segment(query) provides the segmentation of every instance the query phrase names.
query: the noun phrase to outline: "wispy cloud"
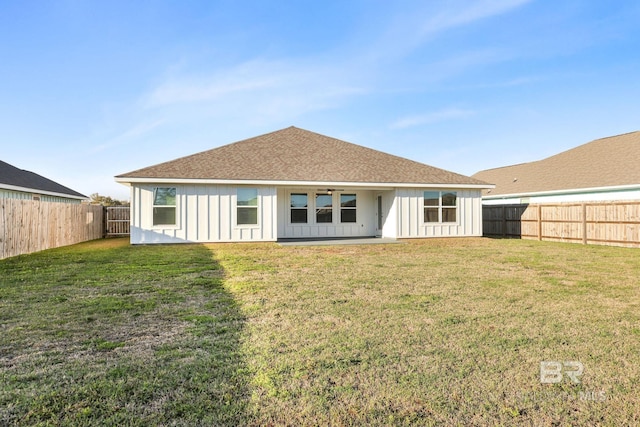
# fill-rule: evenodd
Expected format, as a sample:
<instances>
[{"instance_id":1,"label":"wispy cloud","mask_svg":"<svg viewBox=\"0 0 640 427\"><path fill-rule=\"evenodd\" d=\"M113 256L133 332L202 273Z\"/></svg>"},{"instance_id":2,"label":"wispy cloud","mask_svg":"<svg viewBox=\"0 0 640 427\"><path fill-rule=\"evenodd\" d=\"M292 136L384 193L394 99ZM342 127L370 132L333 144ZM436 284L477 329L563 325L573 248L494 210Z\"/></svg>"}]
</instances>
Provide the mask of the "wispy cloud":
<instances>
[{"instance_id":1,"label":"wispy cloud","mask_svg":"<svg viewBox=\"0 0 640 427\"><path fill-rule=\"evenodd\" d=\"M438 111L417 115L413 115L401 118L393 122L390 126L391 129L402 129L445 121L463 119L476 115L476 111L456 108L449 108Z\"/></svg>"},{"instance_id":2,"label":"wispy cloud","mask_svg":"<svg viewBox=\"0 0 640 427\"><path fill-rule=\"evenodd\" d=\"M253 60L226 69L218 70L206 77L191 76L187 75L171 78L162 83L147 96L144 103L146 107L152 108L183 103L214 101L228 96L250 91L258 91L277 87L281 78L279 74L274 71L275 64L257 60Z\"/></svg>"},{"instance_id":3,"label":"wispy cloud","mask_svg":"<svg viewBox=\"0 0 640 427\"><path fill-rule=\"evenodd\" d=\"M402 10L398 11L386 29L382 32L380 37L371 47L371 56L381 58L395 58L407 55L437 36L451 29L471 24L484 19L504 14L533 1L534 0L484 0L465 1L425 2L418 9L413 4L410 10Z\"/></svg>"},{"instance_id":4,"label":"wispy cloud","mask_svg":"<svg viewBox=\"0 0 640 427\"><path fill-rule=\"evenodd\" d=\"M241 115L250 117L254 120L269 118L295 117L306 112L327 109L340 104L351 97L367 92L367 88L355 79L352 73L337 66L325 65L315 61L289 60L267 60L262 59L248 61L231 67L218 69L206 77L197 77L184 75L168 79L143 98L142 103L145 109L159 109L172 108L205 110L217 116Z\"/></svg>"},{"instance_id":5,"label":"wispy cloud","mask_svg":"<svg viewBox=\"0 0 640 427\"><path fill-rule=\"evenodd\" d=\"M533 0L486 0L480 1L449 2L450 6L438 12L431 18L425 21L420 30L419 35L423 38L450 28L468 24L487 18L503 14L532 1Z\"/></svg>"},{"instance_id":6,"label":"wispy cloud","mask_svg":"<svg viewBox=\"0 0 640 427\"><path fill-rule=\"evenodd\" d=\"M143 111L154 110L171 121L195 121L209 116L225 122L241 118L248 123L290 121L310 112L339 108L364 95L379 92L389 93L401 86L414 86L414 82L398 79L396 72L406 66L404 57L432 39L437 34L493 16L506 13L532 0L479 0L466 1L428 2L424 5L399 8L395 6L382 30L363 39L370 40L368 44L348 47L336 46L333 50L304 57L254 57L228 66L212 65L209 71L190 72L188 61L184 61L168 77L139 99ZM464 52L453 52L447 57L424 61L430 64L429 69L416 84L423 85L446 78L471 68L478 64L499 62L504 59L504 53L486 49L471 49ZM448 110L435 116L418 116L397 121L395 128L402 128L430 122L459 118L464 110Z\"/></svg>"},{"instance_id":7,"label":"wispy cloud","mask_svg":"<svg viewBox=\"0 0 640 427\"><path fill-rule=\"evenodd\" d=\"M110 139L104 143L94 147L93 151L96 152L103 151L126 143L148 133L162 125L165 121L160 119L161 120L153 120L140 123L129 129Z\"/></svg>"}]
</instances>

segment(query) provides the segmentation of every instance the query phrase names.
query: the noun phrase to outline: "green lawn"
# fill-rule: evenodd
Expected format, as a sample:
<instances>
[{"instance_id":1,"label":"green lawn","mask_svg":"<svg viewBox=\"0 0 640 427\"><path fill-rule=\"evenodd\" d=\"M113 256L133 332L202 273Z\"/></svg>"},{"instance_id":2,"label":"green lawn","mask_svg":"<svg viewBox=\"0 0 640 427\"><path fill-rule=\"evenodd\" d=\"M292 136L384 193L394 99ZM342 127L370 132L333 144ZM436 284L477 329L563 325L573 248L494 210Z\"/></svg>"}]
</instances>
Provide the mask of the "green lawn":
<instances>
[{"instance_id":1,"label":"green lawn","mask_svg":"<svg viewBox=\"0 0 640 427\"><path fill-rule=\"evenodd\" d=\"M462 239L412 241L401 245L282 247L272 244L130 246L124 239L91 242L0 261L0 425L577 425L632 425L640 422L640 250L516 240ZM585 367L577 385L565 374L561 383L540 383L540 361L579 362Z\"/></svg>"}]
</instances>

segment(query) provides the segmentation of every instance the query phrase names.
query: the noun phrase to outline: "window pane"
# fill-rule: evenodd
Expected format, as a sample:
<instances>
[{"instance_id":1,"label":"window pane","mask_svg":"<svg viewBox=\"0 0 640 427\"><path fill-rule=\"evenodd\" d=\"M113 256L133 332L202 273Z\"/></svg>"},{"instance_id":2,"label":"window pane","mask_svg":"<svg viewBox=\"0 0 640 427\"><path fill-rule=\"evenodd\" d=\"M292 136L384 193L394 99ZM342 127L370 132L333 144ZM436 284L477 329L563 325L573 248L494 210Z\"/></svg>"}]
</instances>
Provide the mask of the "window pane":
<instances>
[{"instance_id":1,"label":"window pane","mask_svg":"<svg viewBox=\"0 0 640 427\"><path fill-rule=\"evenodd\" d=\"M446 192L442 194L442 206L457 206L456 202L457 194L456 192Z\"/></svg>"},{"instance_id":2,"label":"window pane","mask_svg":"<svg viewBox=\"0 0 640 427\"><path fill-rule=\"evenodd\" d=\"M316 214L316 222L319 223L332 223L332 209L317 209Z\"/></svg>"},{"instance_id":3,"label":"window pane","mask_svg":"<svg viewBox=\"0 0 640 427\"><path fill-rule=\"evenodd\" d=\"M457 209L453 208L443 208L442 211L442 222L456 222L456 215Z\"/></svg>"},{"instance_id":4,"label":"window pane","mask_svg":"<svg viewBox=\"0 0 640 427\"><path fill-rule=\"evenodd\" d=\"M175 206L176 191L176 187L165 188L159 187L154 189L154 200L153 204L156 206Z\"/></svg>"},{"instance_id":5,"label":"window pane","mask_svg":"<svg viewBox=\"0 0 640 427\"><path fill-rule=\"evenodd\" d=\"M356 221L356 209L342 209L340 214L341 218L341 222L346 223L355 223Z\"/></svg>"},{"instance_id":6,"label":"window pane","mask_svg":"<svg viewBox=\"0 0 640 427\"><path fill-rule=\"evenodd\" d=\"M321 208L325 207L330 208L332 207L332 196L327 194L317 194L316 197L316 208Z\"/></svg>"},{"instance_id":7,"label":"window pane","mask_svg":"<svg viewBox=\"0 0 640 427\"><path fill-rule=\"evenodd\" d=\"M424 194L424 206L439 206L439 192L435 191L425 191Z\"/></svg>"},{"instance_id":8,"label":"window pane","mask_svg":"<svg viewBox=\"0 0 640 427\"><path fill-rule=\"evenodd\" d=\"M307 223L308 213L307 209L291 209L291 223Z\"/></svg>"},{"instance_id":9,"label":"window pane","mask_svg":"<svg viewBox=\"0 0 640 427\"><path fill-rule=\"evenodd\" d=\"M237 188L237 206L258 206L258 193L257 189L253 188Z\"/></svg>"},{"instance_id":10,"label":"window pane","mask_svg":"<svg viewBox=\"0 0 640 427\"><path fill-rule=\"evenodd\" d=\"M153 225L176 225L176 207L153 207Z\"/></svg>"},{"instance_id":11,"label":"window pane","mask_svg":"<svg viewBox=\"0 0 640 427\"><path fill-rule=\"evenodd\" d=\"M438 213L439 209L437 208L424 208L424 222L439 222Z\"/></svg>"},{"instance_id":12,"label":"window pane","mask_svg":"<svg viewBox=\"0 0 640 427\"><path fill-rule=\"evenodd\" d=\"M296 194L292 193L291 196L291 207L296 208L306 208L308 205L307 194Z\"/></svg>"},{"instance_id":13,"label":"window pane","mask_svg":"<svg viewBox=\"0 0 640 427\"><path fill-rule=\"evenodd\" d=\"M340 206L343 207L356 207L356 195L354 194L341 194L340 197Z\"/></svg>"},{"instance_id":14,"label":"window pane","mask_svg":"<svg viewBox=\"0 0 640 427\"><path fill-rule=\"evenodd\" d=\"M257 208L249 207L237 207L237 225L254 225L258 223L257 214Z\"/></svg>"}]
</instances>

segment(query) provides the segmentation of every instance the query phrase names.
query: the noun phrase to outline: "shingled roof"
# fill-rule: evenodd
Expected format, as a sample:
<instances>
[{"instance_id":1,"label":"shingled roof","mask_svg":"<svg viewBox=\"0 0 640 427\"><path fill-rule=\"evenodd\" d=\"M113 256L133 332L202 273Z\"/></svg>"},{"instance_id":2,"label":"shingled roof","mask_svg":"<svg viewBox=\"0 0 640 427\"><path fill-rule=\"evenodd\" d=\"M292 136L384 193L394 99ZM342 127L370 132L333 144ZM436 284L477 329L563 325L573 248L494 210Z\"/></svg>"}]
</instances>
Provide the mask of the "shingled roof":
<instances>
[{"instance_id":1,"label":"shingled roof","mask_svg":"<svg viewBox=\"0 0 640 427\"><path fill-rule=\"evenodd\" d=\"M76 199L86 199L86 196L60 184L35 173L25 170L20 169L5 162L0 160L0 188L4 188L21 191L29 191L35 193L52 194L64 197L65 196Z\"/></svg>"},{"instance_id":2,"label":"shingled roof","mask_svg":"<svg viewBox=\"0 0 640 427\"><path fill-rule=\"evenodd\" d=\"M129 179L188 179L307 182L380 183L403 183L483 186L487 184L479 180L434 167L298 128L291 127L167 162L123 174L116 177L118 181L125 182Z\"/></svg>"},{"instance_id":3,"label":"shingled roof","mask_svg":"<svg viewBox=\"0 0 640 427\"><path fill-rule=\"evenodd\" d=\"M524 196L535 193L554 192L565 190L573 190L640 185L640 169L638 161L640 157L640 131L599 139L541 160L537 161L481 171L473 175L474 178L495 184L496 188L485 194L489 196L507 195Z\"/></svg>"}]
</instances>

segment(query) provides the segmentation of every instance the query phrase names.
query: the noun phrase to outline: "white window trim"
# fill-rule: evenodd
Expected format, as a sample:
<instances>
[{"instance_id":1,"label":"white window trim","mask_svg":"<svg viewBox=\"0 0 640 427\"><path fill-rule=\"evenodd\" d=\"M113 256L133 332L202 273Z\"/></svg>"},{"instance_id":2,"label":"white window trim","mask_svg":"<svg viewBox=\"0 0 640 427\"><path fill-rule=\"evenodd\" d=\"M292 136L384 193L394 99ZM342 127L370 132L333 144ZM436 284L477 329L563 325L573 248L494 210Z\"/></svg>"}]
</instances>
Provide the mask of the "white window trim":
<instances>
[{"instance_id":1,"label":"white window trim","mask_svg":"<svg viewBox=\"0 0 640 427\"><path fill-rule=\"evenodd\" d=\"M160 185L156 185L151 188L151 207L149 221L150 219L151 228L156 230L163 229L179 229L180 219L180 196L179 187L177 186L165 185L167 186ZM160 205L155 205L155 190L158 188L176 188L175 205L175 224L161 224L155 225L153 217L153 211L155 207L163 207Z\"/></svg>"},{"instance_id":2,"label":"white window trim","mask_svg":"<svg viewBox=\"0 0 640 427\"><path fill-rule=\"evenodd\" d=\"M311 209L311 204L310 202L312 198L315 205L315 193L310 192L305 190L291 190L288 191L286 204L288 211L287 216L288 226L297 227L307 227L311 225L315 224L315 209ZM307 223L295 223L291 221L291 200L292 194L307 194ZM296 209L302 210L302 208L298 208Z\"/></svg>"},{"instance_id":3,"label":"white window trim","mask_svg":"<svg viewBox=\"0 0 640 427\"><path fill-rule=\"evenodd\" d=\"M338 220L339 224L358 224L358 204L359 196L357 192L349 192L345 191L338 194L338 202L339 216ZM352 207L345 207L341 206L340 200L342 195L354 195L356 202L356 206ZM355 221L351 221L345 222L342 221L342 209L347 210L351 210L355 211L356 216Z\"/></svg>"},{"instance_id":4,"label":"white window trim","mask_svg":"<svg viewBox=\"0 0 640 427\"><path fill-rule=\"evenodd\" d=\"M423 221L423 225L429 226L440 225L460 225L460 213L459 200L460 198L458 190L425 190L422 192L421 203L422 208L421 213ZM424 203L424 192L436 192L439 194L438 201L438 206L426 206ZM424 215L424 208L435 208L438 208L438 222L426 222ZM456 206L443 206L443 203L442 199L443 193L450 193L448 192L456 193ZM455 207L456 213L456 221L448 222L443 222L442 217L443 209L454 209Z\"/></svg>"},{"instance_id":5,"label":"white window trim","mask_svg":"<svg viewBox=\"0 0 640 427\"><path fill-rule=\"evenodd\" d=\"M262 194L261 196L260 188L247 186L245 187L236 187L234 192L232 196L233 214L233 220L234 228L239 229L257 229L261 228L261 223L262 219L261 210ZM238 206L238 190L242 188L251 189L256 189L257 193L257 206ZM256 209L257 217L257 224L238 224L238 208L243 209Z\"/></svg>"},{"instance_id":6,"label":"white window trim","mask_svg":"<svg viewBox=\"0 0 640 427\"><path fill-rule=\"evenodd\" d=\"M320 192L313 192L313 225L322 226L328 226L337 224L337 219L335 214L336 208L336 193ZM318 208L316 195L326 195L331 196L331 203L332 222L317 222L317 212ZM328 209L325 207L321 207L320 209Z\"/></svg>"}]
</instances>

